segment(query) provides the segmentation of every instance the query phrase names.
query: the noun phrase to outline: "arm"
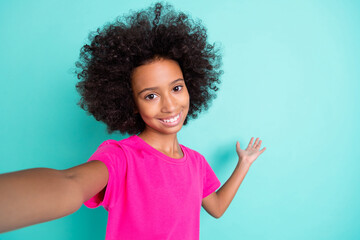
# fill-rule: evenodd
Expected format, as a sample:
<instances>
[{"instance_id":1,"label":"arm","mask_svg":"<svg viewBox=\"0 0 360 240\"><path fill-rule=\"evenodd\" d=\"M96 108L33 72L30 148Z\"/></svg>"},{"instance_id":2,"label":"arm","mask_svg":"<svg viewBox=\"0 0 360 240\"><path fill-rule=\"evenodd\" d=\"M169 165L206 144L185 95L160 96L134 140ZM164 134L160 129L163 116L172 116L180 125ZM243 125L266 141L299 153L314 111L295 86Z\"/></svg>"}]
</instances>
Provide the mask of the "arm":
<instances>
[{"instance_id":1,"label":"arm","mask_svg":"<svg viewBox=\"0 0 360 240\"><path fill-rule=\"evenodd\" d=\"M41 168L29 169L0 175L0 233L13 230L27 226L60 218L75 212L80 208L84 201L91 197L103 189L107 185L108 173L105 164L99 161L93 161L65 170L58 170L46 168Z\"/></svg>"},{"instance_id":2,"label":"arm","mask_svg":"<svg viewBox=\"0 0 360 240\"><path fill-rule=\"evenodd\" d=\"M261 154L267 149L265 148L259 150L261 146L261 140L257 138L253 146L253 139L252 137L248 146L245 150L242 150L239 143L237 141L236 150L239 157L238 163L234 171L231 176L220 189L216 192L214 192L202 200L202 205L207 212L211 215L216 218L220 218L224 213L230 204L234 197L239 187L247 173L251 165L257 158Z\"/></svg>"}]
</instances>

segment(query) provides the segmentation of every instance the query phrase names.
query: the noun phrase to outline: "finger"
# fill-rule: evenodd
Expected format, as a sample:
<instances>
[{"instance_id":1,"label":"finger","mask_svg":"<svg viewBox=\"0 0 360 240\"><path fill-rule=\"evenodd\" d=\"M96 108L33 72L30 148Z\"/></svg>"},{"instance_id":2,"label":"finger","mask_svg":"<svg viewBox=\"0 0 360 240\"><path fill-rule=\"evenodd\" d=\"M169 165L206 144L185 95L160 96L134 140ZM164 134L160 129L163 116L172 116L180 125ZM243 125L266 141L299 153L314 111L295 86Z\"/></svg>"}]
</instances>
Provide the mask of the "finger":
<instances>
[{"instance_id":1,"label":"finger","mask_svg":"<svg viewBox=\"0 0 360 240\"><path fill-rule=\"evenodd\" d=\"M266 150L266 147L265 147L258 153L261 154Z\"/></svg>"},{"instance_id":2,"label":"finger","mask_svg":"<svg viewBox=\"0 0 360 240\"><path fill-rule=\"evenodd\" d=\"M248 145L248 148L251 148L253 141L254 137L252 137Z\"/></svg>"},{"instance_id":3,"label":"finger","mask_svg":"<svg viewBox=\"0 0 360 240\"><path fill-rule=\"evenodd\" d=\"M260 149L262 141L261 139L256 146L256 149Z\"/></svg>"},{"instance_id":4,"label":"finger","mask_svg":"<svg viewBox=\"0 0 360 240\"><path fill-rule=\"evenodd\" d=\"M259 138L256 138L254 145L255 149L258 143Z\"/></svg>"},{"instance_id":5,"label":"finger","mask_svg":"<svg viewBox=\"0 0 360 240\"><path fill-rule=\"evenodd\" d=\"M237 140L236 147L236 149L239 150L240 148L240 144Z\"/></svg>"}]
</instances>

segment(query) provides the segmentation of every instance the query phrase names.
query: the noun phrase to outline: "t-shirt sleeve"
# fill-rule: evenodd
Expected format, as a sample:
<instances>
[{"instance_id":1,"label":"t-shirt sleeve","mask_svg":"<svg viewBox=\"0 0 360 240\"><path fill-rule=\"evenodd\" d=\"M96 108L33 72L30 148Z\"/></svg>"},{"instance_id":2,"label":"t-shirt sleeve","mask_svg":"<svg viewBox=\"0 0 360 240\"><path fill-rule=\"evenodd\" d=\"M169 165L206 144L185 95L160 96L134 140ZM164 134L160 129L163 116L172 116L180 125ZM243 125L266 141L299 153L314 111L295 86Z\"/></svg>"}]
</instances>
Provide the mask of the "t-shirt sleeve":
<instances>
[{"instance_id":1,"label":"t-shirt sleeve","mask_svg":"<svg viewBox=\"0 0 360 240\"><path fill-rule=\"evenodd\" d=\"M202 198L204 198L211 194L213 192L218 188L220 187L221 183L214 172L209 164L206 160L207 159L203 158L203 194Z\"/></svg>"},{"instance_id":2,"label":"t-shirt sleeve","mask_svg":"<svg viewBox=\"0 0 360 240\"><path fill-rule=\"evenodd\" d=\"M83 204L89 208L95 208L99 206L103 206L107 210L113 206L114 202L119 196L120 191L119 187L124 178L125 174L126 164L126 160L125 155L121 147L116 140L107 140L101 144L92 156L88 160L87 162L97 160L102 161L106 166L109 172L109 176L107 185L105 188L105 193L103 190L88 200Z\"/></svg>"}]
</instances>

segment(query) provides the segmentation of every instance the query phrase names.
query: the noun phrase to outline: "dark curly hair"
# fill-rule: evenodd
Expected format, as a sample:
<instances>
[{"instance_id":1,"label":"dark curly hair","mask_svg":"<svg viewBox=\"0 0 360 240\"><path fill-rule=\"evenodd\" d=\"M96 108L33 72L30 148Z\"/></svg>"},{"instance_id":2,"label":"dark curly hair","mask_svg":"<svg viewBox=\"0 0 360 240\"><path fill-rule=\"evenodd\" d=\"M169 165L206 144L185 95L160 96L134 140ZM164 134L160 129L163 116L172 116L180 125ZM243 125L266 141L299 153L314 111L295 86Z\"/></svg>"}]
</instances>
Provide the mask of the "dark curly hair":
<instances>
[{"instance_id":1,"label":"dark curly hair","mask_svg":"<svg viewBox=\"0 0 360 240\"><path fill-rule=\"evenodd\" d=\"M131 76L135 67L163 58L177 61L183 73L184 78L190 97L190 105L188 115L183 125L188 122L188 118L196 118L202 110L207 110L211 101L214 97L220 83L221 68L221 55L218 48L207 42L206 28L201 24L200 20L195 21L182 12L175 11L171 5L167 4L156 3L154 7L132 13L128 16L118 17L114 23L109 23L89 35L90 44L86 44L81 48L80 59L76 63L77 70L75 72L80 80L75 87L82 97L78 103L85 111L94 116L96 120L104 122L107 126L108 134L118 130L123 134L137 134L145 129L145 124L140 115L134 113L135 105L131 85Z\"/></svg>"}]
</instances>

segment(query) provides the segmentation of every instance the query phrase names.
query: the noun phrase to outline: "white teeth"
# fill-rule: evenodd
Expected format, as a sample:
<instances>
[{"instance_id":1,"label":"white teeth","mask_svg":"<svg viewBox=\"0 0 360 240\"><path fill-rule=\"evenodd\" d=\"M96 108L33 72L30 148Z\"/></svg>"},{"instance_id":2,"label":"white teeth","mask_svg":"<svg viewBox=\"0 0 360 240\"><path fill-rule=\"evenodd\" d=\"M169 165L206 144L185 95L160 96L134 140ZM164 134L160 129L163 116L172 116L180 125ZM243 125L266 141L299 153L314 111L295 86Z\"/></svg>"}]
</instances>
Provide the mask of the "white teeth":
<instances>
[{"instance_id":1,"label":"white teeth","mask_svg":"<svg viewBox=\"0 0 360 240\"><path fill-rule=\"evenodd\" d=\"M168 119L163 119L163 121L167 123L171 123L177 121L179 117L179 113L176 117Z\"/></svg>"}]
</instances>

